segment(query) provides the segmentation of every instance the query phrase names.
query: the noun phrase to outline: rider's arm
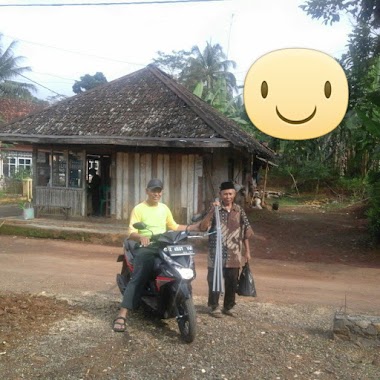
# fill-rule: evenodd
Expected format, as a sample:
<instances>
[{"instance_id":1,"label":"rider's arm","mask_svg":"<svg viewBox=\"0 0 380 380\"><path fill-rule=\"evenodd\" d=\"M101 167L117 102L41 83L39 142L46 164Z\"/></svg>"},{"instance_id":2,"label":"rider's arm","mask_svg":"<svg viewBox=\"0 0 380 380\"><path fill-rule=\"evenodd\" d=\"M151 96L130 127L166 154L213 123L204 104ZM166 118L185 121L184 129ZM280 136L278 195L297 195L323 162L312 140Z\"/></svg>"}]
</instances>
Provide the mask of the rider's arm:
<instances>
[{"instance_id":1,"label":"rider's arm","mask_svg":"<svg viewBox=\"0 0 380 380\"><path fill-rule=\"evenodd\" d=\"M136 210L136 208L134 208L131 213L129 226L128 227L127 238L135 241L139 243L143 246L145 246L149 245L150 241L149 237L144 236L140 234L139 234L137 229L133 227L133 224L137 222L141 221L141 217Z\"/></svg>"},{"instance_id":2,"label":"rider's arm","mask_svg":"<svg viewBox=\"0 0 380 380\"><path fill-rule=\"evenodd\" d=\"M144 247L149 245L150 241L149 237L143 236L139 234L136 232L132 232L129 236L128 238L135 241L139 243Z\"/></svg>"},{"instance_id":3,"label":"rider's arm","mask_svg":"<svg viewBox=\"0 0 380 380\"><path fill-rule=\"evenodd\" d=\"M127 238L129 239L136 240L136 238L135 234L138 234L138 230L134 227L133 228L133 224L141 221L141 219L137 212L136 213L136 208L137 207L133 208L130 216L130 220L127 232Z\"/></svg>"},{"instance_id":4,"label":"rider's arm","mask_svg":"<svg viewBox=\"0 0 380 380\"><path fill-rule=\"evenodd\" d=\"M197 223L190 225L184 225L178 224L175 222L171 212L169 208L167 210L167 218L166 222L167 230L180 231L186 231L184 230L191 231L199 231L199 224L201 223Z\"/></svg>"},{"instance_id":5,"label":"rider's arm","mask_svg":"<svg viewBox=\"0 0 380 380\"><path fill-rule=\"evenodd\" d=\"M189 225L178 225L178 229L177 227L176 231L185 231L187 228L187 231L197 231L201 230L199 228L200 222L197 223Z\"/></svg>"},{"instance_id":6,"label":"rider's arm","mask_svg":"<svg viewBox=\"0 0 380 380\"><path fill-rule=\"evenodd\" d=\"M166 209L166 229L168 230L177 231L177 230L181 231L180 226L182 226L177 223L176 223L171 212L169 208L165 205Z\"/></svg>"}]
</instances>

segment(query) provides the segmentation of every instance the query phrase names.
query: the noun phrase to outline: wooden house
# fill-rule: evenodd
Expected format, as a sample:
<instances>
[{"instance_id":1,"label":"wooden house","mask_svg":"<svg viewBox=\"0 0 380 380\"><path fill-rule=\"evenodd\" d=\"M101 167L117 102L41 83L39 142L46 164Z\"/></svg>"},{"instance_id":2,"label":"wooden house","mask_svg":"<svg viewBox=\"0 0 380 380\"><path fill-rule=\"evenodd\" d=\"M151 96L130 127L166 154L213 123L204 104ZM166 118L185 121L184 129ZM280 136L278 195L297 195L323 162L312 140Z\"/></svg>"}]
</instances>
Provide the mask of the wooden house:
<instances>
[{"instance_id":1,"label":"wooden house","mask_svg":"<svg viewBox=\"0 0 380 380\"><path fill-rule=\"evenodd\" d=\"M0 141L31 145L33 149L33 202L39 207L64 207L71 217L85 217L90 214L90 203L88 195L89 169L95 168L102 180L101 205L102 214L120 220L127 220L134 205L145 199L145 188L149 179L156 177L162 179L164 186L162 201L170 206L177 222L187 223L193 214L203 211L216 196L220 182L231 179L243 185L255 159L273 160L273 153L242 130L239 126L189 91L155 66L150 65L145 68L62 101L46 109L0 127Z\"/></svg>"}]
</instances>

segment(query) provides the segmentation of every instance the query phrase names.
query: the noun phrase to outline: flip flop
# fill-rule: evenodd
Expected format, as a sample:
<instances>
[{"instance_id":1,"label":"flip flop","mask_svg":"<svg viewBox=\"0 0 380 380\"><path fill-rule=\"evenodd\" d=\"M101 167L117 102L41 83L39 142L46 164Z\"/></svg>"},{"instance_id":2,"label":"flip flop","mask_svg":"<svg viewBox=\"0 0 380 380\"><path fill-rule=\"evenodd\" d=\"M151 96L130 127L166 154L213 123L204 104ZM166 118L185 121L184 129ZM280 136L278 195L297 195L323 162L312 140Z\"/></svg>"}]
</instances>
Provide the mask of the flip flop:
<instances>
[{"instance_id":1,"label":"flip flop","mask_svg":"<svg viewBox=\"0 0 380 380\"><path fill-rule=\"evenodd\" d=\"M125 332L126 330L126 318L122 317L118 317L114 319L113 324L113 331L118 332ZM114 325L118 325L122 327L117 327ZM117 321L121 320L124 322L119 322Z\"/></svg>"}]
</instances>

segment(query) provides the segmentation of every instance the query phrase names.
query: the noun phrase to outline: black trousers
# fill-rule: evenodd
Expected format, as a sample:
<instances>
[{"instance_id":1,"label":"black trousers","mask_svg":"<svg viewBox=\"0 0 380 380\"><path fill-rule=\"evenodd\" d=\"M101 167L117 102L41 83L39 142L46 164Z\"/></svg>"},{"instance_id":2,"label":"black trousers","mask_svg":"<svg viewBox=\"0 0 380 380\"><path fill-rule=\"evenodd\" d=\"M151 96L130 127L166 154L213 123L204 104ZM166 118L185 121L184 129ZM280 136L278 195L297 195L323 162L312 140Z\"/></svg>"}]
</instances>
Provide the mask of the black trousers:
<instances>
[{"instance_id":1,"label":"black trousers","mask_svg":"<svg viewBox=\"0 0 380 380\"><path fill-rule=\"evenodd\" d=\"M137 309L139 305L141 300L141 296L145 285L149 279L153 276L154 262L157 255L157 249L152 248L148 247L143 247L138 249L136 254L134 258L133 264L134 268L131 279L126 288L124 292L123 298L120 306L127 309L132 310Z\"/></svg>"},{"instance_id":2,"label":"black trousers","mask_svg":"<svg viewBox=\"0 0 380 380\"><path fill-rule=\"evenodd\" d=\"M96 191L92 193L92 215L97 216L101 215L100 214L100 195L98 191Z\"/></svg>"},{"instance_id":3,"label":"black trousers","mask_svg":"<svg viewBox=\"0 0 380 380\"><path fill-rule=\"evenodd\" d=\"M225 290L223 307L227 310L231 309L235 304L237 286L238 284L239 268L223 268L223 273ZM215 307L219 305L220 292L213 292L213 284L214 268L208 268L208 273L207 278L209 289L208 302L208 306Z\"/></svg>"}]
</instances>

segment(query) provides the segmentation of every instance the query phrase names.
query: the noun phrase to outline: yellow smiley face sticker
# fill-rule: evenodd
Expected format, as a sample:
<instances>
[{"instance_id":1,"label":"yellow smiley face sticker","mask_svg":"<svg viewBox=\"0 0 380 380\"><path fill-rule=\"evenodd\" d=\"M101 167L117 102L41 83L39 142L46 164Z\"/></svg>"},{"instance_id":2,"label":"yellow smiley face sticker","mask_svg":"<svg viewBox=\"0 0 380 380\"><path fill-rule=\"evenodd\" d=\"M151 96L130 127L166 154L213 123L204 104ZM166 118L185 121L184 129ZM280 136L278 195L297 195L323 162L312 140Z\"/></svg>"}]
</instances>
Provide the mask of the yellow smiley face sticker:
<instances>
[{"instance_id":1,"label":"yellow smiley face sticker","mask_svg":"<svg viewBox=\"0 0 380 380\"><path fill-rule=\"evenodd\" d=\"M347 110L349 94L347 78L342 68L336 60L330 56L317 50L299 48L295 49L286 49L273 51L259 58L250 68L246 76L244 86L244 101L247 114L254 125L263 132L273 137L289 140L302 140L320 137L334 130L342 120Z\"/></svg>"}]
</instances>

